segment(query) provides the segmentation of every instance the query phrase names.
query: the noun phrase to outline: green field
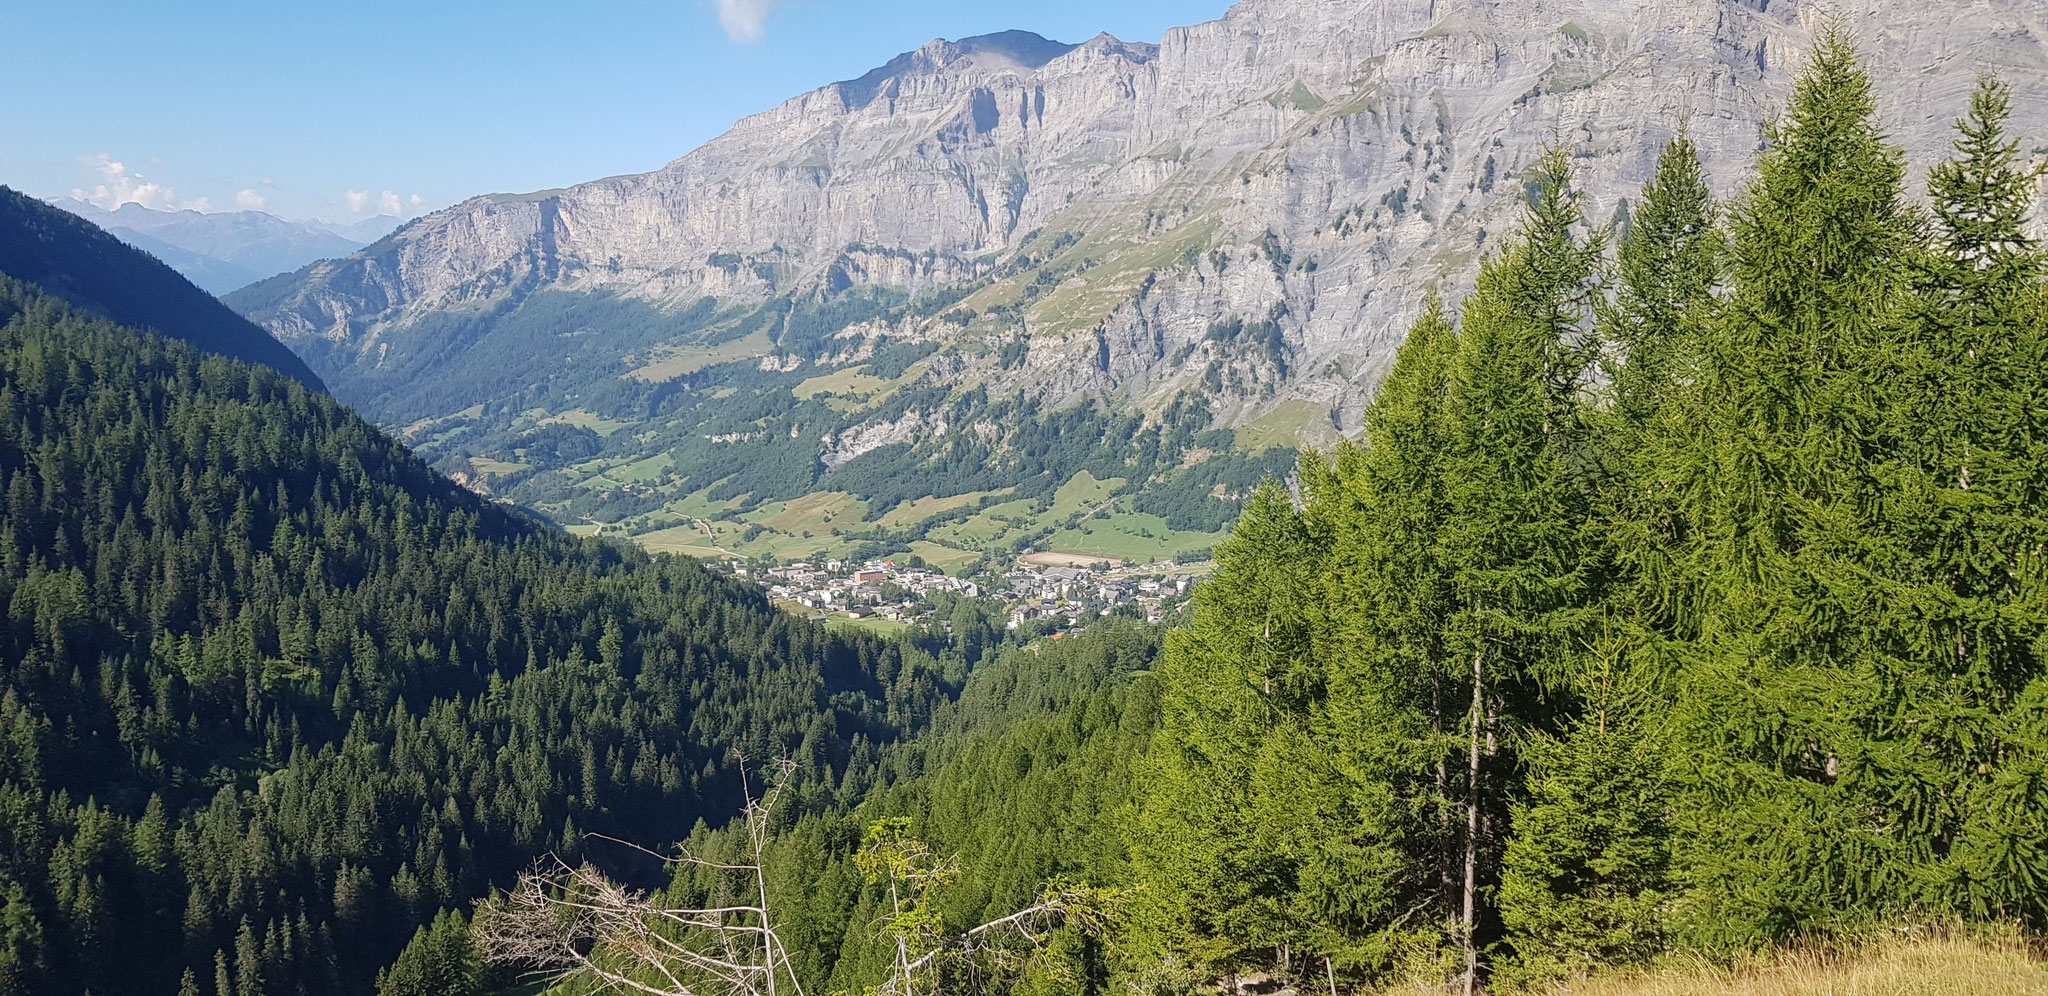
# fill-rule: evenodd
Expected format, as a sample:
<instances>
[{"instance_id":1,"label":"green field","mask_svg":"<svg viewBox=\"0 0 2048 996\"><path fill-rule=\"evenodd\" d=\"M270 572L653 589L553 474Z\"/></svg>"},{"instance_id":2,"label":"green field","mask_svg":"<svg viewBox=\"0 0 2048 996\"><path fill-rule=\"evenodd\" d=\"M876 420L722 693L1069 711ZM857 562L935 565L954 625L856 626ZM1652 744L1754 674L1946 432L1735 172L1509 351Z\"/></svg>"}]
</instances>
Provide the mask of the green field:
<instances>
[{"instance_id":1,"label":"green field","mask_svg":"<svg viewBox=\"0 0 2048 996\"><path fill-rule=\"evenodd\" d=\"M913 525L936 515L973 505L985 498L1005 494L1013 488L1001 491L972 492L944 498L937 498L929 496L899 505L878 519L876 525L892 529Z\"/></svg>"},{"instance_id":2,"label":"green field","mask_svg":"<svg viewBox=\"0 0 2048 996\"><path fill-rule=\"evenodd\" d=\"M773 531L794 535L828 536L861 523L866 513L865 503L854 495L841 492L817 492L785 502L768 503L744 517L749 523L757 523Z\"/></svg>"},{"instance_id":3,"label":"green field","mask_svg":"<svg viewBox=\"0 0 2048 996\"><path fill-rule=\"evenodd\" d=\"M708 558L771 557L784 562L849 557L859 543L844 534L877 529L901 530L969 507L1003 492L980 492L905 502L870 522L866 502L847 492L818 492L737 513L741 501L711 502L700 491L667 500L663 508L619 523L645 549ZM986 551L1009 553L1022 543L1054 551L1143 563L1218 544L1225 534L1175 532L1161 518L1118 509L1110 499L1125 483L1120 477L1099 480L1084 470L1061 485L1049 499L1019 499L992 505L960 521L940 524L906 547L937 570L956 572L977 563ZM581 483L588 488L616 487L621 482L652 482L667 466L665 454L628 464L596 460L578 468L593 475Z\"/></svg>"},{"instance_id":4,"label":"green field","mask_svg":"<svg viewBox=\"0 0 2048 996\"><path fill-rule=\"evenodd\" d=\"M920 540L909 544L910 552L924 559L926 563L939 570L948 573L953 573L976 562L981 558L978 554L949 547L928 541Z\"/></svg>"},{"instance_id":5,"label":"green field","mask_svg":"<svg viewBox=\"0 0 2048 996\"><path fill-rule=\"evenodd\" d=\"M1047 542L1048 548L1055 552L1095 555L1142 563L1169 558L1179 552L1213 546L1227 538L1228 531L1213 533L1185 532L1170 529L1163 518L1154 515L1120 510L1111 510L1085 520L1075 528L1056 531Z\"/></svg>"},{"instance_id":6,"label":"green field","mask_svg":"<svg viewBox=\"0 0 2048 996\"><path fill-rule=\"evenodd\" d=\"M768 355L773 346L764 328L740 338L713 346L693 345L672 345L657 347L648 363L622 375L626 378L658 383L671 380L718 364Z\"/></svg>"},{"instance_id":7,"label":"green field","mask_svg":"<svg viewBox=\"0 0 2048 996\"><path fill-rule=\"evenodd\" d=\"M867 399L891 387L894 382L863 373L859 367L848 367L836 371L806 379L791 389L796 398L808 400L823 394L855 399Z\"/></svg>"},{"instance_id":8,"label":"green field","mask_svg":"<svg viewBox=\"0 0 2048 996\"><path fill-rule=\"evenodd\" d=\"M1235 430L1236 445L1239 449L1255 454L1273 447L1291 447L1329 449L1344 437L1333 427L1328 409L1305 401L1285 401L1252 422Z\"/></svg>"},{"instance_id":9,"label":"green field","mask_svg":"<svg viewBox=\"0 0 2048 996\"><path fill-rule=\"evenodd\" d=\"M1036 499L1021 499L992 506L959 523L951 523L932 530L928 537L937 542L964 549L1005 549L1022 539L1034 538L1061 527L1067 519L1100 507L1124 482L1122 478L1097 479L1087 471L1081 471L1060 487L1049 502Z\"/></svg>"},{"instance_id":10,"label":"green field","mask_svg":"<svg viewBox=\"0 0 2048 996\"><path fill-rule=\"evenodd\" d=\"M469 461L471 465L477 472L482 474L502 476L529 469L529 465L522 463L516 463L485 457L471 457Z\"/></svg>"},{"instance_id":11,"label":"green field","mask_svg":"<svg viewBox=\"0 0 2048 996\"><path fill-rule=\"evenodd\" d=\"M587 410L573 409L539 418L538 425L563 424L589 429L601 436L609 436L636 423L605 418Z\"/></svg>"}]
</instances>

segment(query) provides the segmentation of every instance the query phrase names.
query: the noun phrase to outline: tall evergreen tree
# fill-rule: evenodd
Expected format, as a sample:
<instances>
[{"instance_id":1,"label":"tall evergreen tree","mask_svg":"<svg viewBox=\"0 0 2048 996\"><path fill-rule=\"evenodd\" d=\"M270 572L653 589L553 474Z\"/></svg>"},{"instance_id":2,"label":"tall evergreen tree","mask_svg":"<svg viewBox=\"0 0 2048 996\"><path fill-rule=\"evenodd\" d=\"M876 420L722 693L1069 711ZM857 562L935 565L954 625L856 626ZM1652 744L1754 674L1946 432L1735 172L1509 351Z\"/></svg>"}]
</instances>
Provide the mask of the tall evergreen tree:
<instances>
[{"instance_id":1,"label":"tall evergreen tree","mask_svg":"<svg viewBox=\"0 0 2048 996\"><path fill-rule=\"evenodd\" d=\"M1309 584L1322 561L1284 487L1268 481L1252 497L1230 539L1217 548L1215 573L1196 591L1193 625L1171 634L1160 668L1162 719L1148 758L1148 790L1134 856L1154 884L1150 919L1163 939L1221 968L1271 958L1301 935L1292 907L1299 866L1275 845L1274 835L1300 834L1302 828L1279 811L1308 803L1299 780L1315 759L1305 747L1307 706L1321 694L1322 679L1313 659L1313 615Z\"/></svg>"},{"instance_id":2,"label":"tall evergreen tree","mask_svg":"<svg viewBox=\"0 0 2048 996\"><path fill-rule=\"evenodd\" d=\"M2043 294L2048 258L2025 232L2044 168L2020 164L2017 141L2006 133L2012 90L1996 80L1982 80L1958 129L1954 157L1930 169L1929 186L1935 224L1897 373L1905 395L1891 413L1902 450L1882 475L1892 507L1889 523L1911 571L1890 571L1901 650L1921 665L1906 688L1914 721L1897 726L1901 773L1911 778L1910 791L1894 792L1912 837L1907 860L1924 872L1908 901L1962 913L2048 921L2048 856L2039 813L2048 800L2041 749L2048 729L2036 704L2044 690L2040 605L2048 594L2048 574L2035 551L2048 544L2048 441L2048 387L2040 375L2048 351Z\"/></svg>"},{"instance_id":3,"label":"tall evergreen tree","mask_svg":"<svg viewBox=\"0 0 2048 996\"><path fill-rule=\"evenodd\" d=\"M1644 187L1626 235L1617 248L1613 300L1601 309L1599 327L1605 349L1602 359L1614 416L1637 427L1648 421L1668 397L1670 387L1691 381L1699 327L1710 315L1726 249L1696 145L1683 130L1661 151L1654 177Z\"/></svg>"},{"instance_id":4,"label":"tall evergreen tree","mask_svg":"<svg viewBox=\"0 0 2048 996\"><path fill-rule=\"evenodd\" d=\"M379 973L377 983L378 996L478 996L482 991L482 973L480 960L471 942L469 924L460 912L444 911L436 916L430 924L420 927L393 965Z\"/></svg>"},{"instance_id":5,"label":"tall evergreen tree","mask_svg":"<svg viewBox=\"0 0 2048 996\"><path fill-rule=\"evenodd\" d=\"M1544 976L1582 971L1595 962L1624 962L1659 950L1661 905L1668 892L1669 783L1650 696L1679 636L1672 623L1683 614L1671 597L1672 557L1687 531L1671 467L1696 446L1700 338L1715 312L1725 243L1694 144L1682 132L1664 148L1616 259L1614 298L1598 307L1605 403L1587 416L1594 431L1594 511L1601 555L1613 559L1600 609L1583 636L1582 665L1568 680L1581 714L1560 732L1532 731L1522 740L1526 792L1512 807L1513 834L1504 848L1500 908L1518 974Z\"/></svg>"},{"instance_id":6,"label":"tall evergreen tree","mask_svg":"<svg viewBox=\"0 0 2048 996\"><path fill-rule=\"evenodd\" d=\"M1687 612L1673 603L1672 557L1688 531L1676 472L1700 444L1697 394L1703 372L1701 341L1717 310L1716 290L1722 282L1727 243L1694 144L1683 131L1662 150L1655 175L1643 190L1633 222L1616 255L1614 298L1599 310L1606 403L1593 415L1601 466L1600 512L1626 589L1611 618L1625 640L1641 649L1650 632L1665 631Z\"/></svg>"},{"instance_id":7,"label":"tall evergreen tree","mask_svg":"<svg viewBox=\"0 0 2048 996\"><path fill-rule=\"evenodd\" d=\"M1456 921L1456 843L1452 756L1458 740L1461 677L1445 646L1445 627L1453 600L1440 537L1448 518L1446 461L1452 439L1450 379L1458 357L1458 337L1442 301L1433 295L1400 350L1365 419L1365 446L1340 446L1330 486L1310 495L1309 516L1326 520L1333 562L1323 583L1331 679L1328 713L1334 755L1343 759L1361 812L1372 812L1370 835L1400 867L1374 876L1387 889L1378 922L1433 922L1449 934Z\"/></svg>"},{"instance_id":8,"label":"tall evergreen tree","mask_svg":"<svg viewBox=\"0 0 2048 996\"><path fill-rule=\"evenodd\" d=\"M1451 598L1445 624L1445 653L1467 669L1459 914L1466 992L1481 984L1481 951L1495 930L1488 895L1495 883L1513 779L1508 740L1523 729L1554 727L1558 704L1546 691L1568 689L1574 638L1599 578L1588 545L1588 433L1580 400L1592 351L1592 314L1600 268L1600 241L1583 239L1574 231L1584 223L1570 184L1569 156L1562 148L1548 153L1531 171L1531 194L1520 237L1482 265L1473 295L1465 303L1447 397L1446 515L1440 535Z\"/></svg>"},{"instance_id":9,"label":"tall evergreen tree","mask_svg":"<svg viewBox=\"0 0 2048 996\"><path fill-rule=\"evenodd\" d=\"M1911 668L1888 642L1897 622L1865 582L1886 551L1872 548L1880 503L1871 470L1892 454L1882 418L1898 387L1877 372L1893 349L1918 232L1901 195L1902 159L1879 131L1869 77L1847 37L1833 29L1818 39L1782 118L1771 126L1756 178L1733 212L1732 293L1705 342L1700 403L1703 442L1672 475L1683 480L1681 503L1690 527L1678 574L1693 583L1697 633L1673 705L1685 757L1695 762L1681 819L1690 926L1699 939L1750 944L1824 921L1883 891L1904 869L1890 860L1901 833L1890 825L1882 734L1899 716L1902 673Z\"/></svg>"}]
</instances>

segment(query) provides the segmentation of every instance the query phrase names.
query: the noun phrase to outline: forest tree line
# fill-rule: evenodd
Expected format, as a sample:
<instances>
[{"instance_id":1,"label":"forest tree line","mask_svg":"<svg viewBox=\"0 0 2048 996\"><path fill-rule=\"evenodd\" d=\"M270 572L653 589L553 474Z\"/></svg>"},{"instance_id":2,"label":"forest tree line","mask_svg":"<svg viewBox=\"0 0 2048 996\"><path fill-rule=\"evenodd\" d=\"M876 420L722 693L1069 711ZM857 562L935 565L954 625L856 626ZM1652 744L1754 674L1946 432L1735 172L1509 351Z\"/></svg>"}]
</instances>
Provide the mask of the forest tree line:
<instances>
[{"instance_id":1,"label":"forest tree line","mask_svg":"<svg viewBox=\"0 0 2048 996\"><path fill-rule=\"evenodd\" d=\"M1867 71L1839 33L1818 42L1742 193L1718 205L1684 134L1668 145L1625 234L1591 230L1579 213L1564 150L1535 165L1521 230L1482 264L1475 290L1455 308L1435 303L1413 328L1369 414L1365 442L1302 461L1299 503L1275 486L1254 497L1161 667L1163 717L1133 841L1135 875L1150 886L1147 925L1163 946L1215 967L1290 966L1364 981L1418 974L1475 985L1566 976L1685 950L1723 955L1909 917L2048 923L2048 686L2043 667L2048 581L2048 316L2043 253L2026 231L2042 175L2004 130L2011 89L1986 79L1959 124L1953 158L1931 169L1924 208L1905 195L1903 154L1883 137Z\"/></svg>"},{"instance_id":2,"label":"forest tree line","mask_svg":"<svg viewBox=\"0 0 2048 996\"><path fill-rule=\"evenodd\" d=\"M1018 909L1045 880L1082 880L1127 891L1110 931L1062 934L1025 972L976 982L985 992L1187 993L1231 973L1269 971L1320 993L1414 980L1507 990L1683 954L1719 959L1919 920L2048 925L2048 446L2048 258L2027 233L2042 174L2004 129L2012 91L1986 79L1958 125L1954 157L1930 170L1924 205L1906 195L1904 156L1883 137L1869 78L1849 40L1830 34L1815 49L1744 190L1719 204L1684 134L1668 144L1625 232L1595 230L1581 215L1565 150L1535 164L1520 229L1484 262L1473 293L1455 306L1433 302L1411 331L1356 443L1302 458L1296 489L1271 482L1255 494L1194 600L1193 619L1151 647L1102 628L1063 645L1011 650L978 669L942 716L975 716L890 749L885 785L853 808L792 816L777 857L793 884L783 897L804 938L806 985L850 991L889 972L879 897L855 873L862 828L895 816L962 867L933 905L951 931ZM1094 693L1032 693L1033 681L1062 689L1061 668L1096 682ZM703 898L701 880L678 876L674 899Z\"/></svg>"},{"instance_id":3,"label":"forest tree line","mask_svg":"<svg viewBox=\"0 0 2048 996\"><path fill-rule=\"evenodd\" d=\"M732 817L741 797L729 753L793 757L811 793L859 798L875 780L880 746L922 726L964 675L968 662L865 636L833 634L773 608L760 590L715 576L694 562L581 539L459 489L332 399L285 377L83 314L25 284L0 276L0 660L0 993L194 993L206 996L362 994L420 926L508 884L540 854L578 855L592 832L658 844Z\"/></svg>"}]
</instances>

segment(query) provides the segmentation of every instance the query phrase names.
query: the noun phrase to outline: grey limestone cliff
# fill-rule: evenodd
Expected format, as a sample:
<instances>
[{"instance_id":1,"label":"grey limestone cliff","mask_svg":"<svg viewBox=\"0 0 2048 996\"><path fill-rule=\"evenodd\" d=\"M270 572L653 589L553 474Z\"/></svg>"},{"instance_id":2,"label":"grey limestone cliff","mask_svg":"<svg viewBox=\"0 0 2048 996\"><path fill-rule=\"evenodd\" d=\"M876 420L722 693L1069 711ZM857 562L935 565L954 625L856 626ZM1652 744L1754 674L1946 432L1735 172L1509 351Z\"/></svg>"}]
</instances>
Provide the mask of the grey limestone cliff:
<instances>
[{"instance_id":1,"label":"grey limestone cliff","mask_svg":"<svg viewBox=\"0 0 2048 996\"><path fill-rule=\"evenodd\" d=\"M1456 294L1515 215L1521 172L1550 144L1570 148L1593 221L1620 220L1665 140L1682 124L1700 144L1717 188L1737 190L1814 31L1836 17L1860 38L1880 82L1881 112L1917 170L1942 155L1979 72L1997 71L2017 87L2018 131L2048 142L2048 6L2034 0L1243 0L1217 21L1169 30L1157 46L1099 36L1071 47L1019 32L927 45L859 79L812 91L755 116L661 170L528 195L477 197L430 216L356 256L315 264L242 306L286 342L321 341L328 363L378 364L386 341L425 315L546 288L609 291L675 308L708 296L726 304L872 285L918 293L983 280L960 305L985 334L1028 338L1029 357L1013 367L962 353L932 367L963 384L1152 404L1223 366L1237 386L1215 409L1238 423L1290 401L1311 405L1348 430L1430 286ZM1209 332L1230 319L1263 329L1266 349L1234 353ZM946 338L961 327L932 316L903 319L893 336Z\"/></svg>"}]
</instances>

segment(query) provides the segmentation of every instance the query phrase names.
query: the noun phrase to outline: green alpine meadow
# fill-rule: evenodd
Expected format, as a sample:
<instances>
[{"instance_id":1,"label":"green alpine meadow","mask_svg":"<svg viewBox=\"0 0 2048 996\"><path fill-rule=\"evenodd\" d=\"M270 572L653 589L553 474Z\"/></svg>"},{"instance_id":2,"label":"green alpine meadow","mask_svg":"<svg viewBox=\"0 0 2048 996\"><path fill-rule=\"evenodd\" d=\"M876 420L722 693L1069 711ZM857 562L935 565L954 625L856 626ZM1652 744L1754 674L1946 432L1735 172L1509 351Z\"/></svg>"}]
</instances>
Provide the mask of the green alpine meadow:
<instances>
[{"instance_id":1,"label":"green alpine meadow","mask_svg":"<svg viewBox=\"0 0 2048 996\"><path fill-rule=\"evenodd\" d=\"M100 153L73 203L0 189L0 996L1904 996L2048 993L2048 131L2048 51L2040 13L1928 0L1996 35L1897 79L1926 39L1898 3L1898 32L1802 4L1632 1L1646 36L1575 0L1541 59L1465 0L1245 0L1216 20L1145 43L1060 44L1023 30L936 43L755 118L660 172L440 207L349 188L353 226L261 214L290 185L250 181L233 216ZM725 1L689 13L751 53L845 5ZM1698 49L1718 52L1682 107L1605 101ZM1163 121L1280 134L1258 153L1183 147ZM1414 174L1376 203L1303 200L1395 163ZM298 264L218 299L195 286L271 258ZM889 165L885 194L849 194L851 146ZM1079 92L1122 107L1066 148ZM1301 54L1350 62L1313 79L1259 75ZM760 141L788 122L824 122L835 146ZM1509 87L1480 102L1452 77L1499 71ZM1742 109L1757 92L1772 98L1752 143ZM766 172L720 172L747 141ZM964 116L917 119L923 100L958 102ZM1216 111L1200 86L1253 94ZM1511 124L1475 140L1481 111Z\"/></svg>"}]
</instances>

